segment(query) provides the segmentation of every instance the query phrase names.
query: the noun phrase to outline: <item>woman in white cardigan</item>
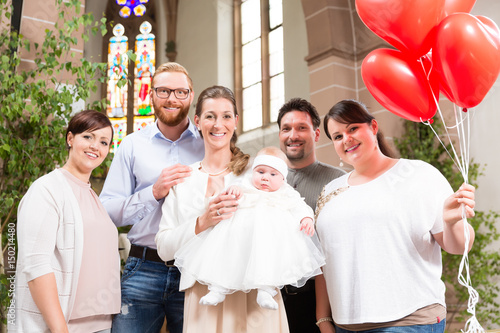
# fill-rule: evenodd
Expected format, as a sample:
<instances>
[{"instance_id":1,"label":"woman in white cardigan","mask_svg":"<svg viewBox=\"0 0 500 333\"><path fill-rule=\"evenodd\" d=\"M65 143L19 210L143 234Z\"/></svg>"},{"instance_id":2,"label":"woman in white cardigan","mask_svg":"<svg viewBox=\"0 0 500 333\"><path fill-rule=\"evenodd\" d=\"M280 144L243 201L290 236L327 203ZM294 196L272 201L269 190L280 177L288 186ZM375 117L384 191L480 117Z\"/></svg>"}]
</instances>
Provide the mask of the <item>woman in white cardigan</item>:
<instances>
[{"instance_id":1,"label":"woman in white cardigan","mask_svg":"<svg viewBox=\"0 0 500 333\"><path fill-rule=\"evenodd\" d=\"M227 87L215 86L206 89L201 93L197 101L194 121L204 140L205 156L203 160L192 165L192 175L171 189L162 207L162 218L156 240L158 255L165 261L174 260L174 253L189 240L204 231L213 227L223 220L230 218L237 209L237 202L234 196L225 194L226 187L239 179L247 167L249 155L244 154L235 146L236 138L235 131L238 119L234 94ZM208 292L207 286L199 284L189 275L181 274L180 289L186 291L184 310L184 333L212 333L235 332L260 333L289 333L286 315L280 293L274 297L279 305L278 310L263 309L256 303L256 291L246 293L239 291L227 296L224 302L215 306L199 305L200 298Z\"/></svg>"},{"instance_id":2,"label":"woman in white cardigan","mask_svg":"<svg viewBox=\"0 0 500 333\"><path fill-rule=\"evenodd\" d=\"M99 166L108 154L113 134L112 125L105 114L88 109L76 114L68 124L66 139L69 155L64 166L36 180L23 198L18 209L17 235L19 248L16 271L15 316L8 324L9 332L99 332L111 329L111 315L120 311L119 259L117 231L90 185L89 180L92 170Z\"/></svg>"}]
</instances>

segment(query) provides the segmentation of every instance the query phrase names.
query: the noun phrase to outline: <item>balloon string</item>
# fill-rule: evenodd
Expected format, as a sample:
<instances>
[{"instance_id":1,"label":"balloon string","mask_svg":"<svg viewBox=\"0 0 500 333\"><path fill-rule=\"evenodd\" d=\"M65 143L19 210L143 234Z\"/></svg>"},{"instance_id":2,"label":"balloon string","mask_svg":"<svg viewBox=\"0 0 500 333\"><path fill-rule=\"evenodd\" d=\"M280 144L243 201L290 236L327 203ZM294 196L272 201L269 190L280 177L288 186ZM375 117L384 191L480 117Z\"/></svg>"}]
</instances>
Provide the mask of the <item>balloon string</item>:
<instances>
[{"instance_id":1,"label":"balloon string","mask_svg":"<svg viewBox=\"0 0 500 333\"><path fill-rule=\"evenodd\" d=\"M468 146L467 144L469 137L465 135L464 124L464 120L468 125L469 119L467 116L462 119L462 112L457 112L457 108L458 107L454 106L454 110L455 120L457 130L457 134L459 146L461 165L463 166L462 170L462 175L465 182L468 182L468 168L469 170L468 163L469 159L468 152ZM470 133L470 128L468 128L467 133Z\"/></svg>"},{"instance_id":2,"label":"balloon string","mask_svg":"<svg viewBox=\"0 0 500 333\"><path fill-rule=\"evenodd\" d=\"M477 292L472 286L469 268L468 252L470 241L470 232L467 221L464 204L462 206L462 215L465 241L464 252L459 268L458 280L461 285L467 288L469 296L467 312L471 313L471 316L466 323L465 330L461 330L462 332L469 333L480 333L485 332L484 330L477 320L475 308L479 300L479 296ZM463 112L457 111L457 107L455 105L454 108L455 119L457 126L457 134L460 148L461 158L463 167L462 175L465 182L468 183L468 176L470 156L470 113L464 114ZM464 268L465 270L465 277L464 274Z\"/></svg>"},{"instance_id":3,"label":"balloon string","mask_svg":"<svg viewBox=\"0 0 500 333\"><path fill-rule=\"evenodd\" d=\"M464 175L465 168L463 167L463 163L461 163L452 141L442 113L439 104L438 100L434 93L432 89L430 89L432 94L433 99L435 103L441 120L444 126L445 131L451 147L454 156L452 156L446 146L442 141L440 137L436 132L432 126L430 121L422 121L426 125L430 126L430 127L437 138L458 169L461 173L463 177ZM425 67L421 60L421 66L425 74ZM431 71L429 69L428 78ZM464 179L468 178L465 175Z\"/></svg>"},{"instance_id":4,"label":"balloon string","mask_svg":"<svg viewBox=\"0 0 500 333\"><path fill-rule=\"evenodd\" d=\"M456 128L461 124L457 123L456 125L447 127L448 129L452 129ZM464 118L462 121L463 121L466 119Z\"/></svg>"},{"instance_id":5,"label":"balloon string","mask_svg":"<svg viewBox=\"0 0 500 333\"><path fill-rule=\"evenodd\" d=\"M430 127L438 140L459 170L461 172L464 182L468 183L468 176L470 156L470 114L469 112L464 116L462 112L457 112L457 108L454 104L454 112L456 125L452 127L447 127L437 99L433 92L432 93L435 102L448 139L454 155L454 158L432 126L430 121L422 121L422 123ZM469 296L467 312L471 314L465 325L465 330L460 331L464 333L484 333L485 331L476 318L475 307L479 300L479 296L477 292L472 286L470 277L468 252L470 241L470 232L466 216L465 207L462 203L462 216L465 242L464 247L464 252L459 266L458 279L459 284L467 288ZM456 151L448 129L456 128L460 151L460 157Z\"/></svg>"},{"instance_id":6,"label":"balloon string","mask_svg":"<svg viewBox=\"0 0 500 333\"><path fill-rule=\"evenodd\" d=\"M479 299L478 293L472 286L470 275L469 267L468 250L470 242L470 234L467 221L465 214L465 208L466 207L462 206L462 214L464 230L465 242L464 251L462 259L460 263L458 278L459 283L463 286L467 288L469 295L468 306L467 311L472 315L467 321L465 325L465 332L462 328L461 332L468 333L484 333L484 330L478 321L476 317L476 313L475 309ZM463 272L465 268L465 277Z\"/></svg>"},{"instance_id":7,"label":"balloon string","mask_svg":"<svg viewBox=\"0 0 500 333\"><path fill-rule=\"evenodd\" d=\"M436 105L437 105L437 110L440 116L440 117L445 129L446 135L450 143L451 148L453 152L454 156L453 157L447 147L443 142L440 137L434 129L430 121L425 121L421 119L421 122L426 125L430 127L433 132L438 140L445 150L448 155L454 163L463 176L464 174L462 165L455 150L454 146L449 133L443 116L437 100L436 97L432 91L432 93L433 97Z\"/></svg>"},{"instance_id":8,"label":"balloon string","mask_svg":"<svg viewBox=\"0 0 500 333\"><path fill-rule=\"evenodd\" d=\"M430 128L433 132L438 140L445 150L448 155L452 160L457 168L460 170L462 169L460 165L459 166L459 162L457 163L451 154L447 147L443 142L440 137L434 129L432 125L429 121L423 121L421 118L421 122L425 125L429 126ZM453 146L452 147L453 149Z\"/></svg>"},{"instance_id":9,"label":"balloon string","mask_svg":"<svg viewBox=\"0 0 500 333\"><path fill-rule=\"evenodd\" d=\"M450 157L454 160L457 167L463 176L464 176L464 172L465 170L464 165L465 164L461 163L461 159L458 154L453 143L453 141L446 125L446 123L443 115L439 106L437 108L439 115L444 126L445 132L453 152L454 158L450 155ZM438 103L435 97L434 98L437 105ZM457 135L459 135L458 132L459 132L457 129ZM459 143L460 141L460 136L459 138ZM442 143L441 141L442 145L445 145Z\"/></svg>"}]
</instances>

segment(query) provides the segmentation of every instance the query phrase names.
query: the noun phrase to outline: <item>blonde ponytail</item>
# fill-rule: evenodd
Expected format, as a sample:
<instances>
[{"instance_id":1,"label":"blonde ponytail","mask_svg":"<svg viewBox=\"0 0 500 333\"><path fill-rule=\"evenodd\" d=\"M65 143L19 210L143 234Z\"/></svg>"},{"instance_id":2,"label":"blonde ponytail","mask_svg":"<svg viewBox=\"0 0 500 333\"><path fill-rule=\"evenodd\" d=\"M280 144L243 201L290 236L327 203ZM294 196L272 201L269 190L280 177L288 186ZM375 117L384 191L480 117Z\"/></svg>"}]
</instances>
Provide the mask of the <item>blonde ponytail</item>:
<instances>
[{"instance_id":1,"label":"blonde ponytail","mask_svg":"<svg viewBox=\"0 0 500 333\"><path fill-rule=\"evenodd\" d=\"M232 140L231 142L230 149L233 155L229 164L229 169L237 176L242 174L246 168L248 164L251 155L243 153L240 148L238 148Z\"/></svg>"}]
</instances>

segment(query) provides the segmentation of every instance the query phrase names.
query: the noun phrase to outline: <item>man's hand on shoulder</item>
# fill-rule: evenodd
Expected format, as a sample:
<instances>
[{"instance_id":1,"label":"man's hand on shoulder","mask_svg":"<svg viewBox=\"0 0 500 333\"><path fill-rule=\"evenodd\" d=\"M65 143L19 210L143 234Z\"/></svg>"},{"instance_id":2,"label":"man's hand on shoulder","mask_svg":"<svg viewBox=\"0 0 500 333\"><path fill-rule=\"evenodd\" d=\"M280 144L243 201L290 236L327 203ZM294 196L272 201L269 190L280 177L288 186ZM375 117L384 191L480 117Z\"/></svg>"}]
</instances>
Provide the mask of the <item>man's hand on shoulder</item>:
<instances>
[{"instance_id":1,"label":"man's hand on shoulder","mask_svg":"<svg viewBox=\"0 0 500 333\"><path fill-rule=\"evenodd\" d=\"M167 196L169 192L171 187L177 184L184 182L184 178L188 177L192 174L192 169L191 167L179 164L176 164L169 167L163 169L160 175L154 185L152 189L153 195L157 201Z\"/></svg>"}]
</instances>

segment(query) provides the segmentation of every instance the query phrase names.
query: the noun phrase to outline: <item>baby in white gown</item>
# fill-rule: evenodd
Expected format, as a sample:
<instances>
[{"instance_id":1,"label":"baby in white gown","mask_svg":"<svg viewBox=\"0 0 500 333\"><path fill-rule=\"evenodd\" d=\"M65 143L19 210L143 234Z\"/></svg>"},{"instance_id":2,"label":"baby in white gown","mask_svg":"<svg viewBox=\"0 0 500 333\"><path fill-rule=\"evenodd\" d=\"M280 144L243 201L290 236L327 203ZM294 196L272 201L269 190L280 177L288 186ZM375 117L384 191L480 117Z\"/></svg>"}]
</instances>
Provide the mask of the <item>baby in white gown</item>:
<instances>
[{"instance_id":1,"label":"baby in white gown","mask_svg":"<svg viewBox=\"0 0 500 333\"><path fill-rule=\"evenodd\" d=\"M321 274L320 268L325 262L317 238L314 234L313 211L293 188L285 182L288 169L285 156L277 147L267 147L260 151L254 161L252 168L252 180L247 178L238 186L232 185L225 192L235 195L239 202L238 209L232 218L223 221L195 237L175 253L175 263L183 274L190 274L200 283L208 285L210 292L200 299L200 304L216 305L225 299L225 295L238 291L246 292L257 288L257 302L262 308L277 309L278 305L273 297L277 294L277 288L281 288L285 285L303 286L309 278Z\"/></svg>"}]
</instances>

